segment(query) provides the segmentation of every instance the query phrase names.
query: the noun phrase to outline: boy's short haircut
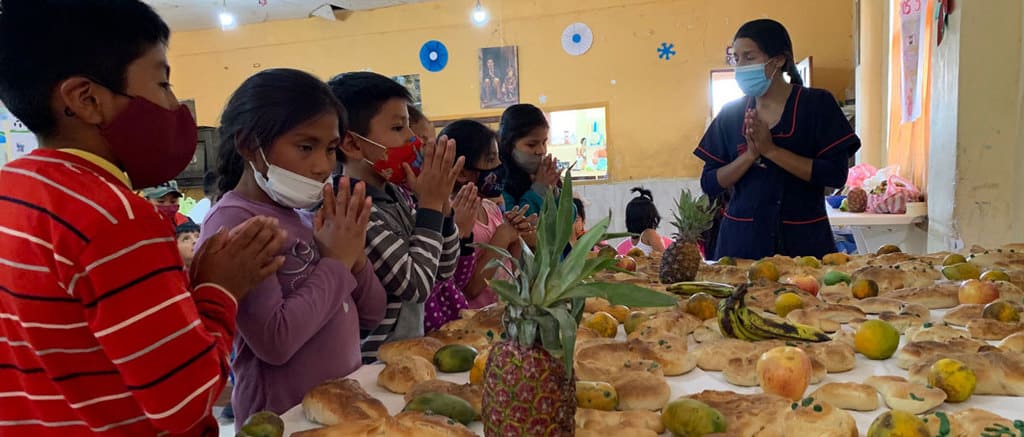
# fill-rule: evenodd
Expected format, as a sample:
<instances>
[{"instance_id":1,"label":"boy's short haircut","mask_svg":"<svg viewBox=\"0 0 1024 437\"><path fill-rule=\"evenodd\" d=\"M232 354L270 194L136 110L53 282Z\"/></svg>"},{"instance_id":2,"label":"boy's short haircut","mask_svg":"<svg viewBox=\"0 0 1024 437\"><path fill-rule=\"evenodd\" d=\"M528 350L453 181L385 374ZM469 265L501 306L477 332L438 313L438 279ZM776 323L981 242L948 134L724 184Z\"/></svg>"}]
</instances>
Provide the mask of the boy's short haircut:
<instances>
[{"instance_id":1,"label":"boy's short haircut","mask_svg":"<svg viewBox=\"0 0 1024 437\"><path fill-rule=\"evenodd\" d=\"M428 118L417 108L413 105L409 104L408 107L409 117L409 121L410 125L414 125Z\"/></svg>"},{"instance_id":2,"label":"boy's short haircut","mask_svg":"<svg viewBox=\"0 0 1024 437\"><path fill-rule=\"evenodd\" d=\"M408 101L412 100L410 93L404 86L385 76L371 72L350 72L337 75L328 81L328 85L335 96L348 111L348 128L363 137L368 134L371 119L379 112L382 105L393 98L399 98Z\"/></svg>"},{"instance_id":3,"label":"boy's short haircut","mask_svg":"<svg viewBox=\"0 0 1024 437\"><path fill-rule=\"evenodd\" d=\"M86 77L117 92L125 92L127 67L157 44L167 44L170 33L168 26L148 5L137 0L82 1L78 0L0 0L0 99L27 128L43 138L51 137L56 131L57 119L51 108L51 97L58 83L73 76Z\"/></svg>"},{"instance_id":4,"label":"boy's short haircut","mask_svg":"<svg viewBox=\"0 0 1024 437\"><path fill-rule=\"evenodd\" d=\"M177 226L175 230L176 236L177 237L187 233L200 233L201 229L200 225L190 221Z\"/></svg>"}]
</instances>

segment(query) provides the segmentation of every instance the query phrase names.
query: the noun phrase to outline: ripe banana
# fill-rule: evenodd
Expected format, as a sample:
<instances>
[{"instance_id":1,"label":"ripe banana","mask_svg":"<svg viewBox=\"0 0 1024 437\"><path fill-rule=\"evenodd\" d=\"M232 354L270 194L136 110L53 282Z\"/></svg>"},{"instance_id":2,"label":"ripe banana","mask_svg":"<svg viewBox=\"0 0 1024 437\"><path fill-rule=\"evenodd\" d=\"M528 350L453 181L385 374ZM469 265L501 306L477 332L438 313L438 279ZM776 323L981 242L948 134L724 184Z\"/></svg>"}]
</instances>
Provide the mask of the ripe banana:
<instances>
[{"instance_id":1,"label":"ripe banana","mask_svg":"<svg viewBox=\"0 0 1024 437\"><path fill-rule=\"evenodd\" d=\"M830 337L818 328L774 318L767 317L747 307L744 299L747 292L747 285L741 285L734 293L719 304L719 326L724 336L751 341L757 341L769 339L777 339L799 341L817 342L830 341Z\"/></svg>"},{"instance_id":2,"label":"ripe banana","mask_svg":"<svg viewBox=\"0 0 1024 437\"><path fill-rule=\"evenodd\" d=\"M666 287L666 290L673 293L683 295L691 295L702 292L706 293L714 297L721 298L726 298L732 295L736 288L727 284L700 281L696 282L690 282L683 282L675 283Z\"/></svg>"}]
</instances>

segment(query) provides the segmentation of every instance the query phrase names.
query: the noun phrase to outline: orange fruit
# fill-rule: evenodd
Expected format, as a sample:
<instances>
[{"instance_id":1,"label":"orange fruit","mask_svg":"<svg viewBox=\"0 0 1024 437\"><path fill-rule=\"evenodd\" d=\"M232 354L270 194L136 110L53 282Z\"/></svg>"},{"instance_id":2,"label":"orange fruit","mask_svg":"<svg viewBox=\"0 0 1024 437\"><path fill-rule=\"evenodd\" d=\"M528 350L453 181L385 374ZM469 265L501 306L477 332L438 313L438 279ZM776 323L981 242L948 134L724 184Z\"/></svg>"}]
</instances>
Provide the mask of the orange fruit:
<instances>
[{"instance_id":1,"label":"orange fruit","mask_svg":"<svg viewBox=\"0 0 1024 437\"><path fill-rule=\"evenodd\" d=\"M777 282L779 280L780 274L775 265L769 261L758 261L751 265L748 270L748 279L751 281L756 281L762 279L773 282Z\"/></svg>"},{"instance_id":2,"label":"orange fruit","mask_svg":"<svg viewBox=\"0 0 1024 437\"><path fill-rule=\"evenodd\" d=\"M624 323L628 317L631 310L627 307L622 305L613 305L606 309L605 311L612 315L619 323Z\"/></svg>"},{"instance_id":3,"label":"orange fruit","mask_svg":"<svg viewBox=\"0 0 1024 437\"><path fill-rule=\"evenodd\" d=\"M470 383L474 385L481 385L483 382L483 375L489 353L489 348L478 353L473 362L473 367L470 369L469 378Z\"/></svg>"},{"instance_id":4,"label":"orange fruit","mask_svg":"<svg viewBox=\"0 0 1024 437\"><path fill-rule=\"evenodd\" d=\"M693 315L702 320L707 320L717 316L717 309L718 303L717 299L706 293L702 292L692 295L687 301L685 311L690 314Z\"/></svg>"},{"instance_id":5,"label":"orange fruit","mask_svg":"<svg viewBox=\"0 0 1024 437\"><path fill-rule=\"evenodd\" d=\"M900 338L899 332L890 324L884 321L872 319L864 322L855 334L854 343L855 350L870 359L877 360L882 360L890 358L895 352L899 344Z\"/></svg>"},{"instance_id":6,"label":"orange fruit","mask_svg":"<svg viewBox=\"0 0 1024 437\"><path fill-rule=\"evenodd\" d=\"M613 338L617 335L618 329L618 322L616 318L609 313L601 311L593 314L583 321L583 326L593 330L603 337L608 338Z\"/></svg>"},{"instance_id":7,"label":"orange fruit","mask_svg":"<svg viewBox=\"0 0 1024 437\"><path fill-rule=\"evenodd\" d=\"M868 279L857 279L854 283L851 289L853 296L858 299L864 299L870 297L876 297L879 292L878 284L874 280Z\"/></svg>"}]
</instances>

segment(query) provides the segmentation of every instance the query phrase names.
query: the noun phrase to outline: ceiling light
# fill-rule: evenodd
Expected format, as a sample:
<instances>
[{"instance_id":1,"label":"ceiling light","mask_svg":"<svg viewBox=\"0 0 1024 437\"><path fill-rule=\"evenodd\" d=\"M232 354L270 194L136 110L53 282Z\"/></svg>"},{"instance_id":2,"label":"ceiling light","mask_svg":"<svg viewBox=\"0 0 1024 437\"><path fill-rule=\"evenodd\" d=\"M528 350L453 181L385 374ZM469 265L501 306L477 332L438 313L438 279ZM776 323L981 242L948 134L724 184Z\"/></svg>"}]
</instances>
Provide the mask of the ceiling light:
<instances>
[{"instance_id":1,"label":"ceiling light","mask_svg":"<svg viewBox=\"0 0 1024 437\"><path fill-rule=\"evenodd\" d=\"M479 0L477 0L476 5L473 10L471 17L473 22L478 25L481 25L487 22L488 18L487 12L482 6Z\"/></svg>"},{"instance_id":2,"label":"ceiling light","mask_svg":"<svg viewBox=\"0 0 1024 437\"><path fill-rule=\"evenodd\" d=\"M226 5L226 0L224 0L222 4L222 9L218 16L219 20L222 30L228 30L232 29L236 27L237 23L235 15L229 12Z\"/></svg>"}]
</instances>

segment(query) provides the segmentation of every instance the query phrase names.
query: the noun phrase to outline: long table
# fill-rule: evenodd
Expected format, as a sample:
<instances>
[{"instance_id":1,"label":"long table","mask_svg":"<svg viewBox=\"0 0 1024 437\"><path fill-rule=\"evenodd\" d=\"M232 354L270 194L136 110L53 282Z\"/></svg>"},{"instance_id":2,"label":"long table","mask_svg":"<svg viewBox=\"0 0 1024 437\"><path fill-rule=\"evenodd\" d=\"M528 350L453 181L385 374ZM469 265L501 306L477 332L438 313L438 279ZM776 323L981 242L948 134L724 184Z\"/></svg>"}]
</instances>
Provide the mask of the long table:
<instances>
[{"instance_id":1,"label":"long table","mask_svg":"<svg viewBox=\"0 0 1024 437\"><path fill-rule=\"evenodd\" d=\"M739 393L760 393L759 387L739 387L728 383L721 372L708 372L696 368L687 374L666 378L671 390L671 399L696 393L705 390L729 390ZM981 408L1011 419L1024 418L1024 398L1003 396L984 396L974 395L966 402L958 404L942 404L937 411L953 412L969 408ZM857 362L853 370L843 373L829 374L823 379L822 384L830 382L860 382L873 375L894 375L907 377L907 371L898 367L895 358L881 361L870 360L857 353ZM382 401L392 414L400 413L405 404L403 395L394 394L376 384L377 376L384 367L381 363L362 367L348 377L359 381L368 393ZM305 419L300 405L281 415L286 425L285 434L320 427ZM850 412L855 419L861 436L865 435L872 421L888 409L880 398L880 409L870 412ZM468 383L468 372L448 374L438 372L438 378L458 383ZM940 322L946 310L932 310L932 322ZM483 435L482 423L474 421L469 428L479 435ZM699 347L690 337L689 351ZM626 339L621 326L618 339ZM806 394L813 392L818 386L811 385ZM901 340L901 348L905 339L905 335ZM665 436L672 435L666 431Z\"/></svg>"},{"instance_id":2,"label":"long table","mask_svg":"<svg viewBox=\"0 0 1024 437\"><path fill-rule=\"evenodd\" d=\"M927 245L927 216L911 214L883 214L842 212L825 205L830 223L834 227L849 228L853 235L859 253L871 253L879 247L886 244L893 244L898 246L908 253L928 254Z\"/></svg>"}]
</instances>

